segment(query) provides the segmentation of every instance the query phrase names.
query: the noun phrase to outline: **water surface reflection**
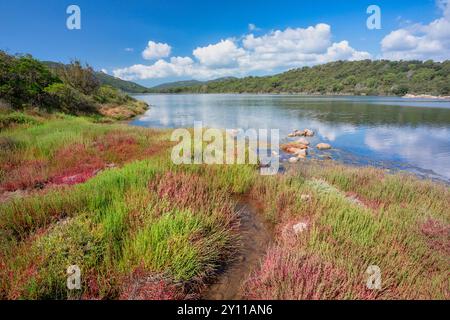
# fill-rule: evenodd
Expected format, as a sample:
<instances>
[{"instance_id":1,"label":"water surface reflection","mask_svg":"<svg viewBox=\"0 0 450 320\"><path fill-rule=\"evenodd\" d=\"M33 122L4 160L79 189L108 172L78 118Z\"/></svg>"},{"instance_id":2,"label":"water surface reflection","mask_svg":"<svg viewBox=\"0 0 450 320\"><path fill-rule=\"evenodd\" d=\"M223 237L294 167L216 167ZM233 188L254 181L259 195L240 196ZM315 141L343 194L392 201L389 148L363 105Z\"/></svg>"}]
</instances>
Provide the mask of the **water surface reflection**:
<instances>
[{"instance_id":1,"label":"water surface reflection","mask_svg":"<svg viewBox=\"0 0 450 320\"><path fill-rule=\"evenodd\" d=\"M322 141L330 143L335 147L331 152L333 157L347 163L368 164L389 168L408 170L424 176L450 181L450 102L437 100L413 100L389 97L308 97L292 95L141 95L136 97L149 103L152 107L146 114L133 122L134 125L169 128L192 127L195 121L202 121L205 126L217 128L276 128L280 130L280 134L283 138L294 129L310 128L318 134L311 140L313 144Z\"/></svg>"}]
</instances>

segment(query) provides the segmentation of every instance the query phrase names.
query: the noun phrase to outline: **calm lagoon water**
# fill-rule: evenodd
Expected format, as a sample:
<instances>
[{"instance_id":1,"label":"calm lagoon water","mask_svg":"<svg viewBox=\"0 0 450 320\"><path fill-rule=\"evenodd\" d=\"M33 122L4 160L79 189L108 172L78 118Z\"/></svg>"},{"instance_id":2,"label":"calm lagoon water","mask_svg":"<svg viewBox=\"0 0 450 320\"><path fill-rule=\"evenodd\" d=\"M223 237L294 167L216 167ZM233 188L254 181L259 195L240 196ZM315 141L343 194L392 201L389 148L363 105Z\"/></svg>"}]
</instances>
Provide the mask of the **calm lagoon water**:
<instances>
[{"instance_id":1,"label":"calm lagoon water","mask_svg":"<svg viewBox=\"0 0 450 320\"><path fill-rule=\"evenodd\" d=\"M333 150L328 152L333 158L346 163L361 165L371 165L396 170L407 170L419 175L450 182L450 101L417 99L407 99L391 97L318 97L291 95L252 95L208 94L168 95L151 94L136 97L152 105L146 114L132 122L133 125L162 128L193 127L194 121L202 121L204 126L215 128L256 128L279 129L281 139L295 129L309 128L317 132L311 143L326 142L333 146Z\"/></svg>"}]
</instances>

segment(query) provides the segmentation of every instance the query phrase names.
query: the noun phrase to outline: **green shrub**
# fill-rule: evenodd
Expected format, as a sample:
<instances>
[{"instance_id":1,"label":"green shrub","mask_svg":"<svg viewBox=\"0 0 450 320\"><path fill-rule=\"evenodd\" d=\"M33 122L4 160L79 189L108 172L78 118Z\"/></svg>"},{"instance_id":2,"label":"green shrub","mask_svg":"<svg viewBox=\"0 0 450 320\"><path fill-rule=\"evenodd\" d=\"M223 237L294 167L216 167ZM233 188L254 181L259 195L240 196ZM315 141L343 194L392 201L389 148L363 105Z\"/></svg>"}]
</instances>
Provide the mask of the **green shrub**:
<instances>
[{"instance_id":1,"label":"green shrub","mask_svg":"<svg viewBox=\"0 0 450 320\"><path fill-rule=\"evenodd\" d=\"M31 125L34 124L38 124L40 121L33 117L19 112L12 112L14 113L6 114L0 114L0 130L4 129L16 124L27 124Z\"/></svg>"},{"instance_id":2,"label":"green shrub","mask_svg":"<svg viewBox=\"0 0 450 320\"><path fill-rule=\"evenodd\" d=\"M101 86L97 92L95 96L96 101L103 104L109 103L114 104L124 104L132 100L129 96L118 90L110 86Z\"/></svg>"},{"instance_id":3,"label":"green shrub","mask_svg":"<svg viewBox=\"0 0 450 320\"><path fill-rule=\"evenodd\" d=\"M96 103L92 97L86 95L67 84L61 83L55 83L44 89L53 99L55 105L64 112L75 114L80 113L89 113L96 112Z\"/></svg>"},{"instance_id":4,"label":"green shrub","mask_svg":"<svg viewBox=\"0 0 450 320\"><path fill-rule=\"evenodd\" d=\"M15 57L0 51L0 99L2 99L16 108L21 108L25 105L40 106L45 106L49 104L48 97L44 89L48 86L59 81L45 65L28 55Z\"/></svg>"}]
</instances>

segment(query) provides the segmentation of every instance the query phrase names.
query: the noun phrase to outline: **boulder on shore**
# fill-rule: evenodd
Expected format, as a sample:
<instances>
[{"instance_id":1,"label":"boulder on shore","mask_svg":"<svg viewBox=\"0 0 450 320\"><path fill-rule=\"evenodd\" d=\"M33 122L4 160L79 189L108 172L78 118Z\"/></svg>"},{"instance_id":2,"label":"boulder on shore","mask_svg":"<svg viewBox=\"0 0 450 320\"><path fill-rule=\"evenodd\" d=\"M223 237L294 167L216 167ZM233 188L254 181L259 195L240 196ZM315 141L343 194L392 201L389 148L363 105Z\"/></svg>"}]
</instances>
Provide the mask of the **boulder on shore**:
<instances>
[{"instance_id":1,"label":"boulder on shore","mask_svg":"<svg viewBox=\"0 0 450 320\"><path fill-rule=\"evenodd\" d=\"M331 149L331 145L326 143L321 143L317 144L316 148L320 150L324 150Z\"/></svg>"}]
</instances>

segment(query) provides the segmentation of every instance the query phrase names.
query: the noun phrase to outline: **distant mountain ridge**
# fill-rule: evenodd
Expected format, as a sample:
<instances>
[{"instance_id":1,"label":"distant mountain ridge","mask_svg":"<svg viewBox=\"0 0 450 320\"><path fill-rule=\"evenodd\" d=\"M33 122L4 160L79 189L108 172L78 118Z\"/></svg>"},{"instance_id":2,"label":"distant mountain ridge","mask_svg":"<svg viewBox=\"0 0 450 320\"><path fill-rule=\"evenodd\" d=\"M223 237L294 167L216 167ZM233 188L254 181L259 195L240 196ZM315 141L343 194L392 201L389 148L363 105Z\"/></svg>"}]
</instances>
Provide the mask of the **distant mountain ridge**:
<instances>
[{"instance_id":1,"label":"distant mountain ridge","mask_svg":"<svg viewBox=\"0 0 450 320\"><path fill-rule=\"evenodd\" d=\"M203 83L202 81L194 80L187 80L183 81L180 81L164 83L151 87L150 89L154 90L158 90L174 88L185 87L193 86L202 84Z\"/></svg>"},{"instance_id":2,"label":"distant mountain ridge","mask_svg":"<svg viewBox=\"0 0 450 320\"><path fill-rule=\"evenodd\" d=\"M253 76L242 78L231 78L219 79L199 83L195 82L185 86L180 83L173 85L168 84L151 88L152 92L169 93L294 93L305 94L338 95L348 94L353 95L393 95L402 96L408 94L426 94L440 96L450 96L450 59L442 62L411 60L413 61L365 60L361 61L337 61L311 67L305 67L291 70L275 75L257 77Z\"/></svg>"},{"instance_id":3,"label":"distant mountain ridge","mask_svg":"<svg viewBox=\"0 0 450 320\"><path fill-rule=\"evenodd\" d=\"M216 79L204 81L194 80L189 80L170 82L157 85L150 88L150 90L167 90L179 88L195 86L204 85L210 83L219 82L229 80L234 80L239 78L233 77L222 77Z\"/></svg>"},{"instance_id":4,"label":"distant mountain ridge","mask_svg":"<svg viewBox=\"0 0 450 320\"><path fill-rule=\"evenodd\" d=\"M100 71L95 71L95 75L102 85L110 85L110 86L121 90L127 93L147 93L151 90L148 88L133 82L120 79ZM51 61L43 61L41 62L50 68L56 68L64 64L60 63Z\"/></svg>"}]
</instances>

